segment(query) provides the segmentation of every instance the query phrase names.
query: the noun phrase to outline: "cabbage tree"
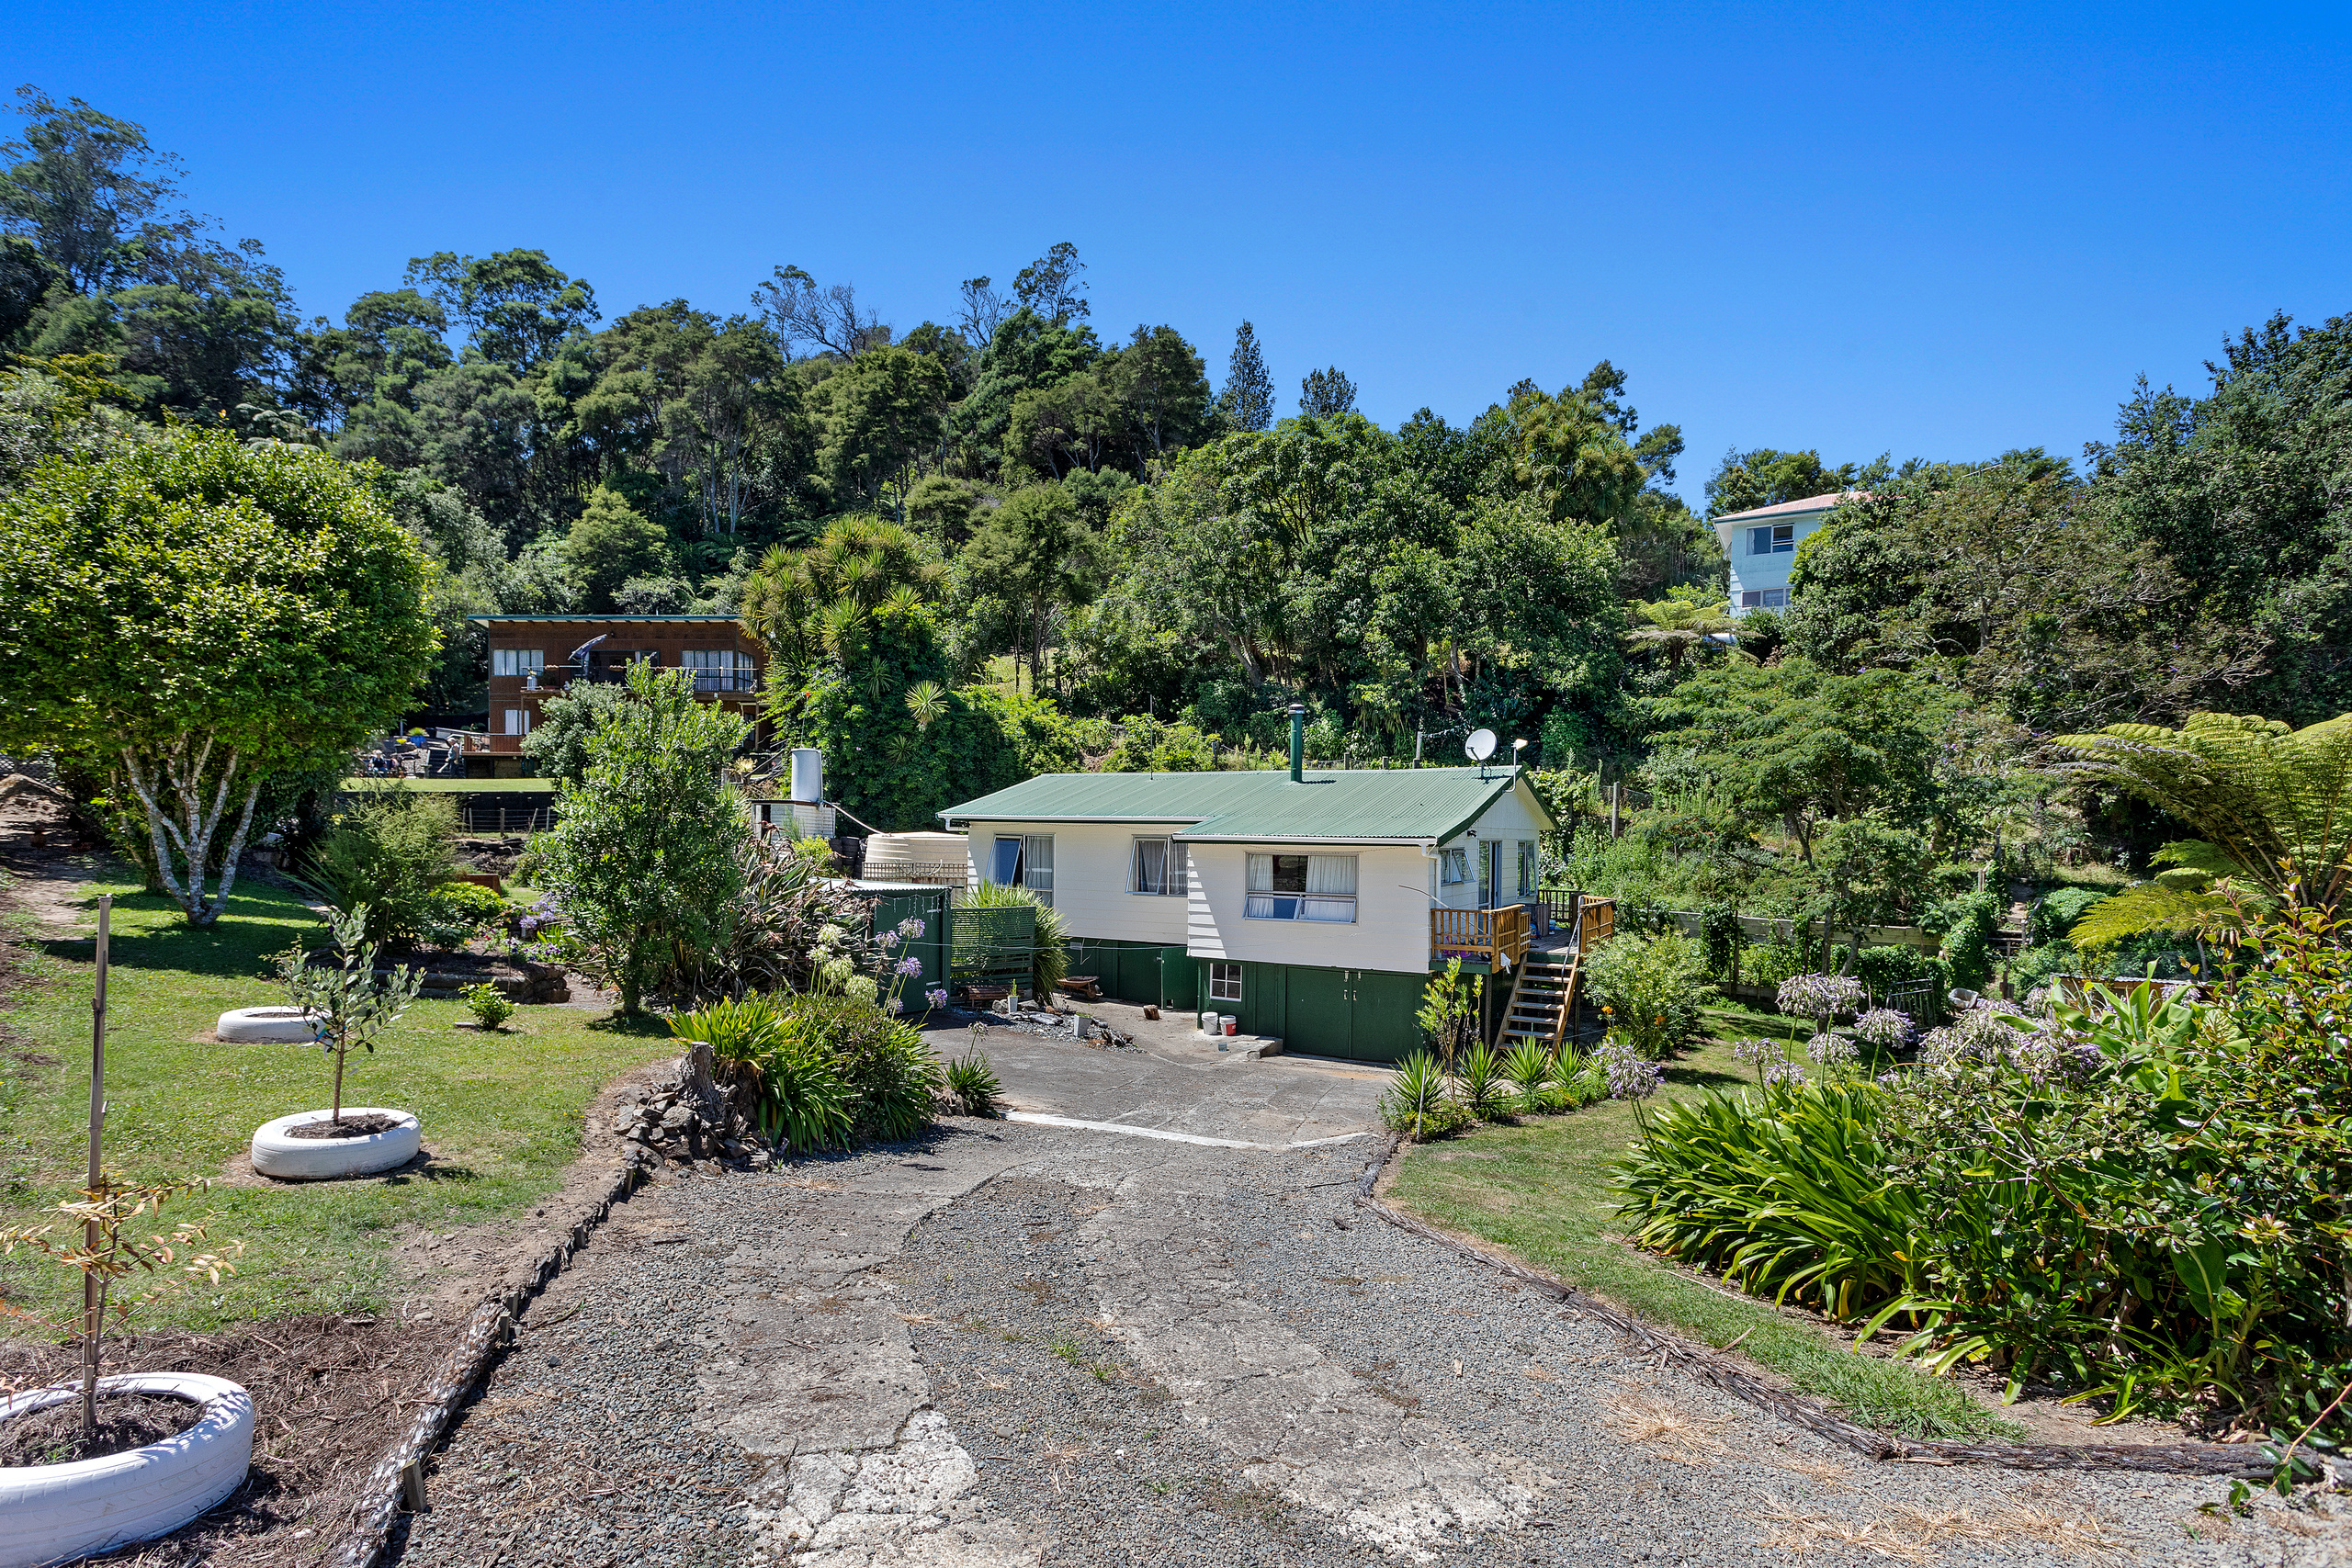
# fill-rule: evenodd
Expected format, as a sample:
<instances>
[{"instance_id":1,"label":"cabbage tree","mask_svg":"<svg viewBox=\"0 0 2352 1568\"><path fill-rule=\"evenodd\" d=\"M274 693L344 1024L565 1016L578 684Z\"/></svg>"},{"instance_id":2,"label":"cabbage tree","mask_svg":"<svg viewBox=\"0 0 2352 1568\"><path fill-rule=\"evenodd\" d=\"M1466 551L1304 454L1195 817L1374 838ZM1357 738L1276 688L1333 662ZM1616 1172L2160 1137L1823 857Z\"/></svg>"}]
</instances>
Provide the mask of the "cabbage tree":
<instances>
[{"instance_id":1,"label":"cabbage tree","mask_svg":"<svg viewBox=\"0 0 2352 1568\"><path fill-rule=\"evenodd\" d=\"M210 925L226 903L264 781L347 752L410 700L435 657L436 635L426 600L430 566L357 470L313 449L186 429L81 460L44 464L0 503L0 748L54 748L85 761L139 806L162 882L196 926Z\"/></svg>"}]
</instances>

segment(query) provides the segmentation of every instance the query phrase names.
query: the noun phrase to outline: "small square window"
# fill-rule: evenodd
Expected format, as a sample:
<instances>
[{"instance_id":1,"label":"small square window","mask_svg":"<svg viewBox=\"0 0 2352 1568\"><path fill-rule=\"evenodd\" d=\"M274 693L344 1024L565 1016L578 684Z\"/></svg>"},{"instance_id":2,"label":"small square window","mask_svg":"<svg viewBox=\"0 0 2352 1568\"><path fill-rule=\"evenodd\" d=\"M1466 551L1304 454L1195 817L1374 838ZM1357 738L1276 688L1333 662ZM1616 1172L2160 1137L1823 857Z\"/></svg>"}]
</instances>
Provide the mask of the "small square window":
<instances>
[{"instance_id":1,"label":"small square window","mask_svg":"<svg viewBox=\"0 0 2352 1568\"><path fill-rule=\"evenodd\" d=\"M1242 1000L1243 966L1240 963L1213 962L1210 965L1209 998L1210 1001L1238 1003Z\"/></svg>"},{"instance_id":2,"label":"small square window","mask_svg":"<svg viewBox=\"0 0 2352 1568\"><path fill-rule=\"evenodd\" d=\"M1471 880L1467 849L1449 848L1441 851L1441 883L1448 886L1464 884Z\"/></svg>"}]
</instances>

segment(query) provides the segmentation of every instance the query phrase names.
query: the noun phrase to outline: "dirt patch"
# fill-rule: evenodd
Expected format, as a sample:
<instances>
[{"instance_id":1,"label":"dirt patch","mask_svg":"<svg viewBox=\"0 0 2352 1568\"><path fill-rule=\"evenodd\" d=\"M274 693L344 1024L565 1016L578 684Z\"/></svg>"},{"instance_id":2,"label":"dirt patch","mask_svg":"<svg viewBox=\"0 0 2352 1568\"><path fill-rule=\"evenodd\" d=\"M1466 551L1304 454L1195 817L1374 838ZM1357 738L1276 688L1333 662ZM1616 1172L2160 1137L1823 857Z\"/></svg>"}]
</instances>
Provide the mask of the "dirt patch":
<instances>
[{"instance_id":1,"label":"dirt patch","mask_svg":"<svg viewBox=\"0 0 2352 1568\"><path fill-rule=\"evenodd\" d=\"M109 1338L105 1372L193 1372L226 1378L248 1389L255 1406L254 1461L247 1482L214 1510L152 1551L151 1562L208 1562L218 1568L307 1568L323 1555L361 1482L406 1420L408 1400L447 1350L446 1336L367 1316L303 1318L269 1323L212 1337L166 1331ZM71 1348L0 1341L0 1388L15 1391L69 1381L78 1374ZM69 1425L78 1425L78 1404L67 1404Z\"/></svg>"},{"instance_id":2,"label":"dirt patch","mask_svg":"<svg viewBox=\"0 0 2352 1568\"><path fill-rule=\"evenodd\" d=\"M80 1399L73 1399L0 1423L0 1466L31 1466L69 1463L133 1450L174 1436L197 1424L203 1406L190 1401L165 1395L101 1392L96 1403L96 1435L85 1438Z\"/></svg>"},{"instance_id":3,"label":"dirt patch","mask_svg":"<svg viewBox=\"0 0 2352 1568\"><path fill-rule=\"evenodd\" d=\"M352 1138L368 1136L392 1130L403 1124L399 1119L379 1113L345 1117L340 1122L330 1118L294 1125L282 1129L283 1135L295 1139L320 1140Z\"/></svg>"}]
</instances>

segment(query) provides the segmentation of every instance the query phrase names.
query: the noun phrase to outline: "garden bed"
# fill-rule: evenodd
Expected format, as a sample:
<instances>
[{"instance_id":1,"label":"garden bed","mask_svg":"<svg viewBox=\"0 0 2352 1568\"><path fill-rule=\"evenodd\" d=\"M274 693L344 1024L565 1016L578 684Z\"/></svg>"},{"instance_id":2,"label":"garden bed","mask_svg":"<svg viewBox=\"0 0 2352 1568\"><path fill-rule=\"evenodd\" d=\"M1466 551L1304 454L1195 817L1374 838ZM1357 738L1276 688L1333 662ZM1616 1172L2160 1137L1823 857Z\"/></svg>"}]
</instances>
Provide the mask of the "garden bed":
<instances>
[{"instance_id":1,"label":"garden bed","mask_svg":"<svg viewBox=\"0 0 2352 1568\"><path fill-rule=\"evenodd\" d=\"M412 953L391 962L379 962L374 972L380 979L402 969L419 971L423 997L435 999L453 999L472 986L489 982L513 1001L526 1004L561 1003L571 999L569 980L563 967L514 956L446 952ZM315 953L311 960L314 967L334 967L332 956Z\"/></svg>"}]
</instances>

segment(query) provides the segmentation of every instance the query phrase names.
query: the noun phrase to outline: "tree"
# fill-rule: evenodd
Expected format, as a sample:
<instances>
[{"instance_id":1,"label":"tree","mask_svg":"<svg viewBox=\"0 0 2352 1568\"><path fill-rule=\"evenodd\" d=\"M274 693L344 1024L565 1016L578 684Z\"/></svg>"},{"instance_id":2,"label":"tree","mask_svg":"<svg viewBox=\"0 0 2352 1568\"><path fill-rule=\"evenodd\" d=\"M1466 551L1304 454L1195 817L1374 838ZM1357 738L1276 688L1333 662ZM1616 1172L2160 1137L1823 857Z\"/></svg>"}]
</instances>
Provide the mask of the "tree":
<instances>
[{"instance_id":1,"label":"tree","mask_svg":"<svg viewBox=\"0 0 2352 1568\"><path fill-rule=\"evenodd\" d=\"M614 614L618 589L633 579L668 576L674 568L669 536L659 525L639 513L621 495L601 485L589 497L587 507L572 525L564 542L564 557L587 614Z\"/></svg>"},{"instance_id":2,"label":"tree","mask_svg":"<svg viewBox=\"0 0 2352 1568\"><path fill-rule=\"evenodd\" d=\"M1636 603L1629 607L1634 624L1625 636L1629 647L1637 651L1661 651L1669 665L1679 666L1684 656L1705 647L1711 638L1732 632L1737 626L1724 605L1675 598L1650 603Z\"/></svg>"},{"instance_id":3,"label":"tree","mask_svg":"<svg viewBox=\"0 0 2352 1568\"><path fill-rule=\"evenodd\" d=\"M1073 244L1065 242L1055 244L1045 256L1023 269L1014 279L1014 295L1020 308L1029 310L1058 327L1065 327L1090 315L1091 308L1084 297L1086 285L1077 275L1085 269Z\"/></svg>"},{"instance_id":4,"label":"tree","mask_svg":"<svg viewBox=\"0 0 2352 1568\"><path fill-rule=\"evenodd\" d=\"M61 105L28 85L17 90L17 112L28 121L22 139L0 145L0 159L16 160L0 176L0 230L27 238L78 293L96 297L121 285L131 262L124 248L134 238L181 230L193 221L166 209L177 195L178 159L151 148L142 127L101 114L78 97Z\"/></svg>"},{"instance_id":5,"label":"tree","mask_svg":"<svg viewBox=\"0 0 2352 1568\"><path fill-rule=\"evenodd\" d=\"M1229 360L1227 382L1218 398L1218 404L1235 429L1246 433L1264 432L1272 424L1273 388L1259 347L1252 323L1245 320L1238 328Z\"/></svg>"},{"instance_id":6,"label":"tree","mask_svg":"<svg viewBox=\"0 0 2352 1568\"><path fill-rule=\"evenodd\" d=\"M565 940L574 945L594 977L617 988L623 1015L639 1014L645 994L673 973L692 973L720 939L729 907L741 884L741 848L752 833L746 809L726 780L726 767L750 733L747 719L695 696L689 671L659 671L641 661L628 668L626 701L610 709L589 740L590 765L581 781L559 781L556 826L532 839L526 861L533 884L547 890L561 911Z\"/></svg>"},{"instance_id":7,"label":"tree","mask_svg":"<svg viewBox=\"0 0 2352 1568\"><path fill-rule=\"evenodd\" d=\"M1093 540L1075 503L1059 485L1045 485L1015 492L978 529L966 553L971 577L1022 609L1028 636L1033 688L1042 671L1050 616L1054 610L1083 604L1094 589L1095 570Z\"/></svg>"},{"instance_id":8,"label":"tree","mask_svg":"<svg viewBox=\"0 0 2352 1568\"><path fill-rule=\"evenodd\" d=\"M1842 676L1792 659L1770 667L1716 662L1645 706L1662 725L1653 738L1653 772L1662 784L1721 799L1735 817L1778 825L1810 866L1824 824L1877 814L1889 827L1910 829L1926 821L1934 807L1934 762L1953 701L1899 671L1885 669Z\"/></svg>"},{"instance_id":9,"label":"tree","mask_svg":"<svg viewBox=\"0 0 2352 1568\"><path fill-rule=\"evenodd\" d=\"M1835 468L1826 467L1816 450L1784 452L1770 448L1758 448L1747 452L1728 451L1704 487L1711 517L1849 490L1883 479L1887 472L1884 457L1867 468L1850 462Z\"/></svg>"},{"instance_id":10,"label":"tree","mask_svg":"<svg viewBox=\"0 0 2352 1568\"><path fill-rule=\"evenodd\" d=\"M403 281L437 303L451 324L467 329L469 344L486 358L520 374L548 363L564 340L584 334L599 317L592 287L555 267L544 251L517 249L478 258L444 252L410 259Z\"/></svg>"},{"instance_id":11,"label":"tree","mask_svg":"<svg viewBox=\"0 0 2352 1568\"><path fill-rule=\"evenodd\" d=\"M140 803L163 883L197 926L212 924L225 904L263 782L349 750L407 702L431 664L435 638L426 599L432 569L361 477L318 451L271 443L244 446L223 432L188 432L35 471L22 489L0 499L0 665L13 673L0 687L0 746L55 746L88 761ZM209 889L217 838L227 827L230 847Z\"/></svg>"},{"instance_id":12,"label":"tree","mask_svg":"<svg viewBox=\"0 0 2352 1568\"><path fill-rule=\"evenodd\" d=\"M887 483L896 488L901 502L911 482L910 467L921 454L935 446L941 436L947 388L947 375L935 359L894 345L868 350L826 379L818 389L813 400L824 422L824 443L819 458L840 493L878 502Z\"/></svg>"},{"instance_id":13,"label":"tree","mask_svg":"<svg viewBox=\"0 0 2352 1568\"><path fill-rule=\"evenodd\" d=\"M1129 417L1148 439L1152 457L1163 456L1169 448L1193 446L1208 424L1212 400L1204 366L1197 352L1174 328L1164 325L1150 330L1138 323L1127 346L1117 355L1106 373L1111 392L1129 410Z\"/></svg>"},{"instance_id":14,"label":"tree","mask_svg":"<svg viewBox=\"0 0 2352 1568\"><path fill-rule=\"evenodd\" d=\"M865 615L904 593L920 604L935 596L945 570L921 538L896 524L855 515L832 524L817 545L802 550L771 547L746 581L740 606L743 626L767 650L772 692L787 699L825 657L842 658Z\"/></svg>"},{"instance_id":15,"label":"tree","mask_svg":"<svg viewBox=\"0 0 2352 1568\"><path fill-rule=\"evenodd\" d=\"M2290 883L2300 883L2302 904L2333 909L2352 888L2352 713L2295 730L2280 721L2248 716L2198 712L2178 729L2135 724L2112 725L2096 733L2060 736L2053 744L2075 754L2068 771L2125 791L2177 818L2201 837L2199 844L2171 846L2173 861L2210 875L2228 874L2283 902Z\"/></svg>"},{"instance_id":16,"label":"tree","mask_svg":"<svg viewBox=\"0 0 2352 1568\"><path fill-rule=\"evenodd\" d=\"M628 698L623 686L610 682L574 679L543 703L531 730L522 742L523 754L534 760L537 777L553 782L583 783L593 757L592 743L597 731L605 725L612 711Z\"/></svg>"},{"instance_id":17,"label":"tree","mask_svg":"<svg viewBox=\"0 0 2352 1568\"><path fill-rule=\"evenodd\" d=\"M820 288L811 275L794 265L775 267L773 277L754 289L753 302L763 312L788 360L803 346L841 360L854 360L891 342L892 333L872 309L858 307L854 285L839 283Z\"/></svg>"},{"instance_id":18,"label":"tree","mask_svg":"<svg viewBox=\"0 0 2352 1568\"><path fill-rule=\"evenodd\" d=\"M1352 381L1335 367L1328 369L1312 371L1302 379L1300 394L1300 413L1303 418L1317 418L1356 412L1356 387Z\"/></svg>"},{"instance_id":19,"label":"tree","mask_svg":"<svg viewBox=\"0 0 2352 1568\"><path fill-rule=\"evenodd\" d=\"M959 298L963 305L956 325L966 342L977 348L984 348L993 340L996 331L1016 308L1012 300L992 287L992 281L987 275L964 280L959 286Z\"/></svg>"}]
</instances>

